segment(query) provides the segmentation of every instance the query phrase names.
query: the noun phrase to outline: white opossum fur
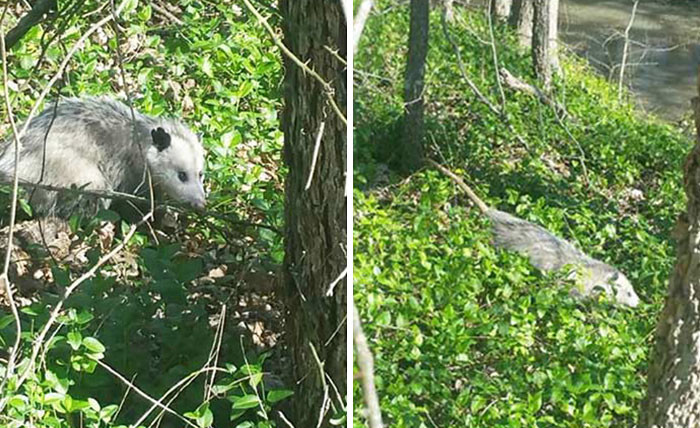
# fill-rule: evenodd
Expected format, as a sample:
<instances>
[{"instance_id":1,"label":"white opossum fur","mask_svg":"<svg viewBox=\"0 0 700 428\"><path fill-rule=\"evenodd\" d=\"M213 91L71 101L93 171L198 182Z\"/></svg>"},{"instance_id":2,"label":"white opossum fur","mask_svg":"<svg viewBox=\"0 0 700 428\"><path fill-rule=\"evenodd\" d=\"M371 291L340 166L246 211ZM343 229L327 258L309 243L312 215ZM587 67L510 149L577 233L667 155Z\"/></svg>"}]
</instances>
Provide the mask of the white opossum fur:
<instances>
[{"instance_id":1,"label":"white opossum fur","mask_svg":"<svg viewBox=\"0 0 700 428\"><path fill-rule=\"evenodd\" d=\"M462 179L438 163L428 159L428 162L453 180L491 221L494 243L498 247L515 251L528 257L533 266L544 271L558 271L570 265L575 265L581 267L577 279L581 286L581 290L571 289L573 295L591 296L603 291L618 303L633 307L639 305L639 298L629 280L616 268L588 256L566 241L557 237L542 227L509 214L489 207L482 201Z\"/></svg>"},{"instance_id":2,"label":"white opossum fur","mask_svg":"<svg viewBox=\"0 0 700 428\"><path fill-rule=\"evenodd\" d=\"M56 107L50 106L30 122L26 132L22 138L19 165L19 178L23 181L63 187L77 186L81 188L147 195L149 186L145 179L146 164L150 168L156 197L167 196L177 201L187 203L197 208L205 207L205 194L202 181L204 165L204 151L196 135L178 120L152 117L133 110L122 103L106 97L85 97L61 100ZM30 202L38 214L66 216L76 208L56 192L36 188ZM0 156L0 176L5 180L11 179L14 169L14 143L11 135L3 141ZM98 202L106 209L111 201L106 199Z\"/></svg>"}]
</instances>

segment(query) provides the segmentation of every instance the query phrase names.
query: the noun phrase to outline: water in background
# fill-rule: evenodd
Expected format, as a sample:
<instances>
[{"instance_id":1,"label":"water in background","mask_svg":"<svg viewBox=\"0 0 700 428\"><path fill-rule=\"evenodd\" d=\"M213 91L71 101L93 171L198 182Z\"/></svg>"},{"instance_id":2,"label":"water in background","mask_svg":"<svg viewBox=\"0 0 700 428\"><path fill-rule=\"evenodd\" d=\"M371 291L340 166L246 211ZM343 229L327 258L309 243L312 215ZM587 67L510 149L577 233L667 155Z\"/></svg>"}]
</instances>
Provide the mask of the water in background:
<instances>
[{"instance_id":1,"label":"water in background","mask_svg":"<svg viewBox=\"0 0 700 428\"><path fill-rule=\"evenodd\" d=\"M690 98L697 94L698 67L700 63L700 2L674 2L667 4L642 0L639 4L634 22L630 32L630 41L625 80L637 96L641 108L665 119L676 120L690 112ZM624 43L623 34L630 20L633 2L622 0L562 0L560 6L560 36L567 48L587 58L597 70L614 80L618 81Z\"/></svg>"}]
</instances>

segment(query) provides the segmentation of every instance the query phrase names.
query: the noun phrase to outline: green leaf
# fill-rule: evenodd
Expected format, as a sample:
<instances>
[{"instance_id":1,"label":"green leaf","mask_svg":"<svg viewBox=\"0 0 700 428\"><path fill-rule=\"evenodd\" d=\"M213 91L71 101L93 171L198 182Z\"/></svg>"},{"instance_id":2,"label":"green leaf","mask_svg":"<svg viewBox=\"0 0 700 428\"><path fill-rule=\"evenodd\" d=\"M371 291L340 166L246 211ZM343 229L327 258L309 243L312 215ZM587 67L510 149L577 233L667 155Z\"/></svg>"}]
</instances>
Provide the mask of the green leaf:
<instances>
[{"instance_id":1,"label":"green leaf","mask_svg":"<svg viewBox=\"0 0 700 428\"><path fill-rule=\"evenodd\" d=\"M293 395L293 391L289 390L270 390L267 396L267 401L270 403L275 403L289 397Z\"/></svg>"},{"instance_id":2,"label":"green leaf","mask_svg":"<svg viewBox=\"0 0 700 428\"><path fill-rule=\"evenodd\" d=\"M87 337L82 342L85 347L90 351L94 353L99 354L103 353L106 349L99 341L99 340L93 337Z\"/></svg>"},{"instance_id":3,"label":"green leaf","mask_svg":"<svg viewBox=\"0 0 700 428\"><path fill-rule=\"evenodd\" d=\"M234 396L229 398L232 402L232 409L236 410L239 409L248 409L256 407L259 405L259 398L255 395L250 394L242 396Z\"/></svg>"},{"instance_id":4,"label":"green leaf","mask_svg":"<svg viewBox=\"0 0 700 428\"><path fill-rule=\"evenodd\" d=\"M121 16L127 16L137 8L139 1L137 0L124 0L122 4L118 7L123 7L121 14Z\"/></svg>"},{"instance_id":5,"label":"green leaf","mask_svg":"<svg viewBox=\"0 0 700 428\"><path fill-rule=\"evenodd\" d=\"M67 342L71 347L74 351L79 349L82 342L82 336L80 332L78 331L70 331L66 336Z\"/></svg>"}]
</instances>

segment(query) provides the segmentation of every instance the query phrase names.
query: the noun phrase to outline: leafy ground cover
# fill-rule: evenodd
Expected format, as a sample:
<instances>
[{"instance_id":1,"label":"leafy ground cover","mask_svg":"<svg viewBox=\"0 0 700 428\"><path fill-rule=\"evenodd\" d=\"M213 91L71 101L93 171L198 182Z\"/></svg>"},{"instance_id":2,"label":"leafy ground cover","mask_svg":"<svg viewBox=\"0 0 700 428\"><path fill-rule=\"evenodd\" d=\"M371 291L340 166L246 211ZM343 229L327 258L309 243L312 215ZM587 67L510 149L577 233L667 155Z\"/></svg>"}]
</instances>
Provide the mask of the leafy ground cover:
<instances>
[{"instance_id":1,"label":"leafy ground cover","mask_svg":"<svg viewBox=\"0 0 700 428\"><path fill-rule=\"evenodd\" d=\"M183 0L176 5L131 1L120 18L119 27L105 26L88 39L69 64L68 71L44 103L47 108L56 97L105 94L124 99L128 91L135 108L149 114L180 117L202 135L207 154L206 188L209 192L208 207L216 216L189 215L187 221L163 235L147 228L138 231L123 253L80 287L66 303L67 311L54 331L40 364L19 388L12 378L0 395L6 401L0 425L11 427L35 426L40 427L77 426L100 427L133 424L153 405L107 369L114 370L156 400L178 382L188 380L164 401L194 426L208 427L214 420L218 426L273 427L271 408L289 395L280 374L283 363L281 350L282 310L274 293L275 267L282 259L281 229L283 218L283 171L280 159L282 136L279 125L281 62L278 51L257 21L232 1ZM25 117L38 95L69 49L90 26L110 13L109 5L94 1L58 1L62 13L50 23L35 26L9 54L11 102L18 119ZM73 219L71 232L87 245L78 266L53 260L40 251L44 278L53 278L55 285L22 298L22 360L25 364L33 341L64 288L121 239L128 225L106 212L98 219ZM0 307L0 349L8 349L16 337L10 311ZM156 423L167 427L186 423L158 408L143 424ZM10 29L27 8L21 5L10 8L3 29ZM211 370L195 378L189 375L217 363L221 370L212 382ZM267 224L269 229L247 226L239 221ZM272 9L265 10L274 25L278 18ZM8 190L3 189L3 207L8 207ZM115 229L105 228L104 219L113 220ZM0 372L5 369L7 355L1 355ZM3 227L7 221L7 211L3 211ZM3 123L3 136L10 127Z\"/></svg>"},{"instance_id":2,"label":"leafy ground cover","mask_svg":"<svg viewBox=\"0 0 700 428\"><path fill-rule=\"evenodd\" d=\"M677 127L636 113L627 99L619 103L616 89L576 58L565 56L554 88L556 99L566 106L568 117L558 120L553 109L524 94L503 89L507 116L521 142L497 116L476 98L458 71L455 53L443 34L438 13L432 15L426 77L426 142L429 155L463 175L488 204L537 223L575 243L586 252L623 270L644 302L633 311L601 301L580 302L571 298L566 290L573 285L560 275L538 273L523 257L493 248L487 222L445 176L427 168L407 177L392 173L399 136L409 8L388 0L378 2L377 13L369 19L355 63L354 293L374 355L382 411L389 427L631 427L635 423L640 400L644 396L648 351L674 257L671 233L676 217L684 207L681 166L692 140ZM495 105L501 103L487 21L482 10L460 8L450 30L459 47L468 75ZM518 48L515 36L505 25L496 24L495 36L499 65L529 83L535 83L529 54ZM360 405L353 418L357 426L365 426ZM361 403L361 391L355 386L355 403Z\"/></svg>"}]
</instances>

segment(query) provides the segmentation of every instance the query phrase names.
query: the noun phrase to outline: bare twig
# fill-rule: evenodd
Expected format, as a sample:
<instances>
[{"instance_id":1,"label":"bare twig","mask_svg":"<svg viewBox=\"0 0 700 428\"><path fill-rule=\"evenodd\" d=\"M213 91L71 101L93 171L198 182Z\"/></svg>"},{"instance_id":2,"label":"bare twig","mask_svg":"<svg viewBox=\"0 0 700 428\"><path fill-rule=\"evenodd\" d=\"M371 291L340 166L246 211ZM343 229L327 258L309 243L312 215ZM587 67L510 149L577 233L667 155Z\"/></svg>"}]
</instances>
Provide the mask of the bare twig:
<instances>
[{"instance_id":1,"label":"bare twig","mask_svg":"<svg viewBox=\"0 0 700 428\"><path fill-rule=\"evenodd\" d=\"M219 320L209 356L208 361L211 361L213 368L217 366L223 339L226 316L226 304L223 304L219 316ZM205 379L204 396L205 401L209 401L211 397L216 375L216 371L211 371L211 375Z\"/></svg>"},{"instance_id":2,"label":"bare twig","mask_svg":"<svg viewBox=\"0 0 700 428\"><path fill-rule=\"evenodd\" d=\"M441 15L442 30L447 40L452 47L456 55L458 67L461 73L463 78L474 94L496 115L501 116L502 112L487 98L483 95L479 89L472 81L469 77L462 59L459 47L454 40L451 35L448 28L444 11Z\"/></svg>"},{"instance_id":3,"label":"bare twig","mask_svg":"<svg viewBox=\"0 0 700 428\"><path fill-rule=\"evenodd\" d=\"M353 301L353 335L356 351L355 357L357 362L358 367L362 384L363 396L367 410L367 419L370 428L382 428L383 425L377 392L374 380L374 364L372 355L366 338L363 331L358 311Z\"/></svg>"},{"instance_id":4,"label":"bare twig","mask_svg":"<svg viewBox=\"0 0 700 428\"><path fill-rule=\"evenodd\" d=\"M324 364L321 360L312 342L309 341L308 344L311 350L311 352L318 367L320 376L322 389L324 394L319 410L319 416L316 428L320 428L322 425L325 417L330 407L331 401L329 395L329 388L325 376L325 371Z\"/></svg>"},{"instance_id":5,"label":"bare twig","mask_svg":"<svg viewBox=\"0 0 700 428\"><path fill-rule=\"evenodd\" d=\"M64 192L93 197L116 200L126 201L130 203L151 203L151 199L117 191L79 188L68 188L60 186L34 183L20 180L18 184L20 187L31 188L39 188L44 190ZM260 223L250 222L239 220L234 216L214 211L204 210L202 211L193 211L199 216L216 218L232 224L250 227L255 227L267 229L278 234L282 234L281 230L271 225ZM159 202L159 206L173 208L181 212L193 212L186 203L169 202ZM11 185L11 182L0 180L0 184Z\"/></svg>"},{"instance_id":6,"label":"bare twig","mask_svg":"<svg viewBox=\"0 0 700 428\"><path fill-rule=\"evenodd\" d=\"M151 7L159 13L170 20L179 25L184 25L184 22L177 17L165 8L161 6L154 2L151 2Z\"/></svg>"},{"instance_id":7,"label":"bare twig","mask_svg":"<svg viewBox=\"0 0 700 428\"><path fill-rule=\"evenodd\" d=\"M326 293L327 298L328 297L332 296L335 288L338 283L344 279L347 275L347 266L338 276L335 280L332 281Z\"/></svg>"},{"instance_id":8,"label":"bare twig","mask_svg":"<svg viewBox=\"0 0 700 428\"><path fill-rule=\"evenodd\" d=\"M528 83L516 77L505 68L500 68L500 78L507 87L514 90L524 92L537 98L544 104L552 108L564 116L569 116L564 106L558 103L548 96L536 86Z\"/></svg>"},{"instance_id":9,"label":"bare twig","mask_svg":"<svg viewBox=\"0 0 700 428\"><path fill-rule=\"evenodd\" d=\"M311 165L309 171L308 178L305 186L305 190L308 190L310 188L313 178L318 156L319 151L325 127L325 121L322 121L320 125L318 130L313 152Z\"/></svg>"},{"instance_id":10,"label":"bare twig","mask_svg":"<svg viewBox=\"0 0 700 428\"><path fill-rule=\"evenodd\" d=\"M497 52L495 39L493 27L493 8L494 2L489 0L488 12L487 10L490 39L490 45L492 53L494 68L496 75L496 79L498 91L500 97L501 105L501 111L505 112L506 106L506 100L505 95L500 79L498 79L498 75L499 65ZM445 9L445 19L447 19L446 12L447 9Z\"/></svg>"},{"instance_id":11,"label":"bare twig","mask_svg":"<svg viewBox=\"0 0 700 428\"><path fill-rule=\"evenodd\" d=\"M361 36L367 19L373 6L373 0L363 0L359 7L357 12L353 20L353 54L356 54L359 45L359 41Z\"/></svg>"},{"instance_id":12,"label":"bare twig","mask_svg":"<svg viewBox=\"0 0 700 428\"><path fill-rule=\"evenodd\" d=\"M347 120L345 116L338 106L335 100L335 91L331 84L325 81L322 77L290 51L279 39L275 32L266 20L248 0L243 0L248 10L252 13L268 32L273 41L284 54L306 73L313 77L321 86L328 101L334 111L343 124L347 126Z\"/></svg>"},{"instance_id":13,"label":"bare twig","mask_svg":"<svg viewBox=\"0 0 700 428\"><path fill-rule=\"evenodd\" d=\"M624 80L624 76L629 46L629 34L632 27L635 18L636 12L639 2L639 0L635 0L632 10L630 20L625 30L624 35L624 42L622 60L620 68L619 78L618 85L618 100L622 100L622 92Z\"/></svg>"},{"instance_id":14,"label":"bare twig","mask_svg":"<svg viewBox=\"0 0 700 428\"><path fill-rule=\"evenodd\" d=\"M102 367L131 389L132 389L139 395L155 405L161 408L165 411L175 416L188 425L197 428L198 426L168 407L162 404L144 392L133 383L127 379L113 368L99 360L95 359L96 363Z\"/></svg>"},{"instance_id":15,"label":"bare twig","mask_svg":"<svg viewBox=\"0 0 700 428\"><path fill-rule=\"evenodd\" d=\"M16 335L15 341L11 349L5 374L0 385L0 390L4 386L6 382L14 373L14 368L21 341L21 324L19 316L14 300L9 277L9 270L11 259L14 227L16 218L16 214L18 194L18 171L19 155L21 147L21 143L17 133L17 128L14 117L9 96L8 83L8 77L5 38L0 35L0 50L2 57L2 71L4 94L4 99L8 117L12 128L14 137L15 161L15 166L13 172L13 182L12 199L8 237L6 252L2 274L0 277L0 282L3 282L10 307L15 323ZM5 5L0 18L0 29L5 17L9 3Z\"/></svg>"},{"instance_id":16,"label":"bare twig","mask_svg":"<svg viewBox=\"0 0 700 428\"><path fill-rule=\"evenodd\" d=\"M260 413L264 418L266 420L270 419L269 418L266 411L259 393L257 387L252 385L251 386L255 394L258 399L258 404L260 409ZM250 365L247 358L243 343L243 336L239 336L240 347L243 358L244 359L245 367L249 376L253 376L250 370Z\"/></svg>"}]
</instances>

